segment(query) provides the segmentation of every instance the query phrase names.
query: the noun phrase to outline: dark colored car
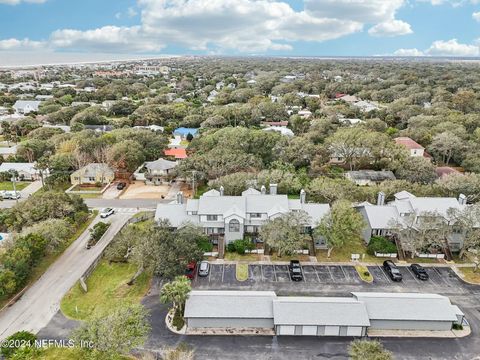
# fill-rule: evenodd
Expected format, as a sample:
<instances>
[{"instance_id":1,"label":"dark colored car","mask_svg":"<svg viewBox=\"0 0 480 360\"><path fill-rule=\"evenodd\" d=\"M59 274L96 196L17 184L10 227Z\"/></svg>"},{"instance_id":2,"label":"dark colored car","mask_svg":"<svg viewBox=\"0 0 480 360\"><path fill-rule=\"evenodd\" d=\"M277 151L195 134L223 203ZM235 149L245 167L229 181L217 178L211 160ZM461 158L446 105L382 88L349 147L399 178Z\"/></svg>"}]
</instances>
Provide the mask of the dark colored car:
<instances>
[{"instance_id":1,"label":"dark colored car","mask_svg":"<svg viewBox=\"0 0 480 360\"><path fill-rule=\"evenodd\" d=\"M290 277L292 281L302 281L303 279L303 274L301 268L300 262L297 260L291 260L290 262L289 269Z\"/></svg>"},{"instance_id":2,"label":"dark colored car","mask_svg":"<svg viewBox=\"0 0 480 360\"><path fill-rule=\"evenodd\" d=\"M429 276L425 269L421 265L417 264L412 264L410 267L411 271L414 273L417 278L424 281L429 279Z\"/></svg>"},{"instance_id":3,"label":"dark colored car","mask_svg":"<svg viewBox=\"0 0 480 360\"><path fill-rule=\"evenodd\" d=\"M117 184L117 190L122 190L126 187L126 183L125 182L121 182Z\"/></svg>"},{"instance_id":4,"label":"dark colored car","mask_svg":"<svg viewBox=\"0 0 480 360\"><path fill-rule=\"evenodd\" d=\"M398 281L398 282L402 281L403 277L398 268L391 260L388 260L384 261L383 266L385 271L390 277L393 281Z\"/></svg>"},{"instance_id":5,"label":"dark colored car","mask_svg":"<svg viewBox=\"0 0 480 360\"><path fill-rule=\"evenodd\" d=\"M196 263L194 262L190 262L187 266L185 273L185 276L191 280L193 280L195 276L196 272Z\"/></svg>"}]
</instances>

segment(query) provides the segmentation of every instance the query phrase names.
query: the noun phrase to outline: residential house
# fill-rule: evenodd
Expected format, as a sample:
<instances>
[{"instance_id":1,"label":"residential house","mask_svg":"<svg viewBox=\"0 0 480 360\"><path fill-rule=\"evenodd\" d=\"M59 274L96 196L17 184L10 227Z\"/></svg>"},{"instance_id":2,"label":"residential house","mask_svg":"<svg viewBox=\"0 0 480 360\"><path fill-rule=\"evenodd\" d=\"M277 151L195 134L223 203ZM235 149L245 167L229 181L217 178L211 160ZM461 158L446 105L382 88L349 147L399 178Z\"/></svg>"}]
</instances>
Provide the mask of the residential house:
<instances>
[{"instance_id":1,"label":"residential house","mask_svg":"<svg viewBox=\"0 0 480 360\"><path fill-rule=\"evenodd\" d=\"M442 167L437 167L435 170L437 174L438 177L441 178L451 174L456 174L461 175L462 173L454 168L446 166Z\"/></svg>"},{"instance_id":2,"label":"residential house","mask_svg":"<svg viewBox=\"0 0 480 360\"><path fill-rule=\"evenodd\" d=\"M137 129L145 129L149 130L153 132L159 132L163 133L164 131L164 127L157 125L151 125L147 126L135 126L132 128Z\"/></svg>"},{"instance_id":3,"label":"residential house","mask_svg":"<svg viewBox=\"0 0 480 360\"><path fill-rule=\"evenodd\" d=\"M91 163L72 173L70 177L72 185L84 185L105 184L109 183L113 181L115 177L114 170L110 168L107 164L101 163Z\"/></svg>"},{"instance_id":4,"label":"residential house","mask_svg":"<svg viewBox=\"0 0 480 360\"><path fill-rule=\"evenodd\" d=\"M295 136L294 135L293 131L290 129L285 127L275 126L271 126L261 129L264 131L270 132L272 131L277 132L284 136L291 137Z\"/></svg>"},{"instance_id":5,"label":"residential house","mask_svg":"<svg viewBox=\"0 0 480 360\"><path fill-rule=\"evenodd\" d=\"M5 147L0 147L0 156L6 159L10 156L15 156L17 152L18 146L19 145L13 145L15 146Z\"/></svg>"},{"instance_id":6,"label":"residential house","mask_svg":"<svg viewBox=\"0 0 480 360\"><path fill-rule=\"evenodd\" d=\"M166 149L164 152L165 156L172 157L178 160L184 159L188 157L187 153L185 148L169 148L171 149Z\"/></svg>"},{"instance_id":7,"label":"residential house","mask_svg":"<svg viewBox=\"0 0 480 360\"><path fill-rule=\"evenodd\" d=\"M161 158L157 160L150 162L146 162L135 171L134 176L136 180L144 180L147 184L150 183L155 185L159 185L169 177L172 173L174 168L178 165L177 162L165 160Z\"/></svg>"},{"instance_id":8,"label":"residential house","mask_svg":"<svg viewBox=\"0 0 480 360\"><path fill-rule=\"evenodd\" d=\"M312 116L312 112L308 110L300 110L299 112L298 110L298 115L302 118L308 119L309 118Z\"/></svg>"},{"instance_id":9,"label":"residential house","mask_svg":"<svg viewBox=\"0 0 480 360\"><path fill-rule=\"evenodd\" d=\"M0 173L14 171L18 174L18 178L22 181L35 181L41 179L41 174L40 170L36 169L36 163L2 163L0 166ZM48 174L48 170L43 170L43 174L45 178Z\"/></svg>"},{"instance_id":10,"label":"residential house","mask_svg":"<svg viewBox=\"0 0 480 360\"><path fill-rule=\"evenodd\" d=\"M41 101L37 101L17 100L13 106L14 109L17 114L21 114L25 115L31 112L35 112L38 111L39 106L41 103Z\"/></svg>"},{"instance_id":11,"label":"residential house","mask_svg":"<svg viewBox=\"0 0 480 360\"><path fill-rule=\"evenodd\" d=\"M425 152L425 148L416 142L412 139L408 137L398 137L393 140L397 143L396 144L404 146L409 152L411 157L421 157L432 158L429 154Z\"/></svg>"},{"instance_id":12,"label":"residential house","mask_svg":"<svg viewBox=\"0 0 480 360\"><path fill-rule=\"evenodd\" d=\"M270 184L270 194L266 194L266 190L264 186L260 191L250 188L244 191L241 196L225 196L221 187L220 191L211 190L202 195L199 199L192 199L184 200L183 193L179 193L174 203L158 205L155 216L156 221L163 219L168 219L173 227L177 228L188 222L201 226L206 234L210 235L214 244L223 242L223 246L235 240L242 239L245 234L257 235L261 226L267 221L292 211L305 211L309 216L309 221L305 226L307 231L311 231L330 210L329 204L307 203L305 190L301 192L300 199L289 199L287 195L277 195L277 184ZM318 239L316 246L323 246L322 239Z\"/></svg>"},{"instance_id":13,"label":"residential house","mask_svg":"<svg viewBox=\"0 0 480 360\"><path fill-rule=\"evenodd\" d=\"M365 113L370 112L376 110L380 109L379 108L376 104L366 101L362 100L351 104L354 106L360 109L360 111Z\"/></svg>"},{"instance_id":14,"label":"residential house","mask_svg":"<svg viewBox=\"0 0 480 360\"><path fill-rule=\"evenodd\" d=\"M353 182L357 185L362 186L374 185L388 180L396 180L396 178L392 171L385 171L363 170L356 171L349 171L345 173L345 177Z\"/></svg>"},{"instance_id":15,"label":"residential house","mask_svg":"<svg viewBox=\"0 0 480 360\"><path fill-rule=\"evenodd\" d=\"M174 136L179 136L183 139L186 139L188 135L189 134L190 134L194 137L198 136L199 132L199 129L197 128L189 128L182 127L175 129L173 133Z\"/></svg>"},{"instance_id":16,"label":"residential house","mask_svg":"<svg viewBox=\"0 0 480 360\"><path fill-rule=\"evenodd\" d=\"M447 197L418 197L406 191L402 191L394 195L395 200L385 204L385 193L379 193L376 205L367 203L363 203L357 206L357 210L361 213L365 220L366 226L363 232L363 239L368 244L372 236L390 236L393 228L397 226L419 226L423 218L432 214L436 214L441 220L450 226L455 227L454 219L449 216L449 209L463 210L467 205L467 198L462 194L458 199ZM447 240L449 246L452 251L459 251L463 245L463 234L454 231L449 236Z\"/></svg>"},{"instance_id":17,"label":"residential house","mask_svg":"<svg viewBox=\"0 0 480 360\"><path fill-rule=\"evenodd\" d=\"M265 121L261 122L261 125L265 127L273 127L271 126L278 127L282 127L286 128L288 126L289 122L288 120L284 121Z\"/></svg>"},{"instance_id":18,"label":"residential house","mask_svg":"<svg viewBox=\"0 0 480 360\"><path fill-rule=\"evenodd\" d=\"M98 133L103 133L112 131L114 128L114 126L110 125L84 125L84 129L91 130L92 130Z\"/></svg>"}]
</instances>

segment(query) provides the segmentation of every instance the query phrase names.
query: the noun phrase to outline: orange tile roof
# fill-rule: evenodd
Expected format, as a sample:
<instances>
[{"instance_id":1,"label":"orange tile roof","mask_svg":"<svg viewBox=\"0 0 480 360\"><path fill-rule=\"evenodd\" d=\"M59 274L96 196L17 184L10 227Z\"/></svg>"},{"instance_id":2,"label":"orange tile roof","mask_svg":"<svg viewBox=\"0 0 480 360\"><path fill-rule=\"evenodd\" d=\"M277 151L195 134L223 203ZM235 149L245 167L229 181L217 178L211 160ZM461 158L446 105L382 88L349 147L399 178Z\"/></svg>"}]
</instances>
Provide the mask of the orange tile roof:
<instances>
[{"instance_id":1,"label":"orange tile roof","mask_svg":"<svg viewBox=\"0 0 480 360\"><path fill-rule=\"evenodd\" d=\"M399 137L394 139L397 144L399 144L403 145L409 149L424 149L424 147L423 147L412 139L408 137Z\"/></svg>"},{"instance_id":2,"label":"orange tile roof","mask_svg":"<svg viewBox=\"0 0 480 360\"><path fill-rule=\"evenodd\" d=\"M172 156L176 158L177 159L184 159L188 157L186 153L186 149L182 148L177 148L179 149L168 149L164 151L165 155L168 156Z\"/></svg>"}]
</instances>

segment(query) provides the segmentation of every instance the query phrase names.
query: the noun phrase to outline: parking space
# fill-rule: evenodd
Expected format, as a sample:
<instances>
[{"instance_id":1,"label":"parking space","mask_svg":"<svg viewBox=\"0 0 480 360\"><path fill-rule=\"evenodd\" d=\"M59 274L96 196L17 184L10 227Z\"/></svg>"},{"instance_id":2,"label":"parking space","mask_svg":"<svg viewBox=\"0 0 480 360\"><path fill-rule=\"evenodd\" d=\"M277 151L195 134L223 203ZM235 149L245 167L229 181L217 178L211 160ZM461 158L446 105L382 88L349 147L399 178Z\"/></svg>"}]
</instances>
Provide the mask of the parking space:
<instances>
[{"instance_id":1,"label":"parking space","mask_svg":"<svg viewBox=\"0 0 480 360\"><path fill-rule=\"evenodd\" d=\"M210 273L207 277L197 277L194 281L194 287L203 288L232 289L239 287L248 287L254 289L281 289L285 291L292 290L302 292L307 291L321 291L326 288L331 289L337 288L350 291L354 291L360 287L366 291L395 289L395 291L423 291L445 293L451 292L462 293L469 291L464 284L449 267L427 267L426 270L429 276L429 280L421 281L416 277L409 267L398 266L403 278L401 282L393 282L381 265L369 266L368 269L373 278L373 283L365 283L359 276L354 266L326 265L316 265L312 264L302 265L303 281L295 282L291 280L288 265L268 264L249 264L249 278L245 281L237 281L236 276L236 264L211 264Z\"/></svg>"}]
</instances>

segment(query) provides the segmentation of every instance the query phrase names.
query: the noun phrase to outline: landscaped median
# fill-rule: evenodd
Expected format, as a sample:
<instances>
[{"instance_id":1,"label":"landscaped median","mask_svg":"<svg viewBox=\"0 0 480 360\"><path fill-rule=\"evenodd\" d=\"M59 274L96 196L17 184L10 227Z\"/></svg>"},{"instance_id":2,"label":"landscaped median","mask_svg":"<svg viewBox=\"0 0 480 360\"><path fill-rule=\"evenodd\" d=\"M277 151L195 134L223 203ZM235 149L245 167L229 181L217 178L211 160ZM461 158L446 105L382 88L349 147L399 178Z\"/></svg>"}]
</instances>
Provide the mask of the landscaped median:
<instances>
[{"instance_id":1,"label":"landscaped median","mask_svg":"<svg viewBox=\"0 0 480 360\"><path fill-rule=\"evenodd\" d=\"M248 278L248 264L242 263L238 263L236 266L236 279L239 281L246 281Z\"/></svg>"},{"instance_id":2,"label":"landscaped median","mask_svg":"<svg viewBox=\"0 0 480 360\"><path fill-rule=\"evenodd\" d=\"M366 266L358 265L356 265L355 268L357 272L362 280L369 283L373 282L373 277Z\"/></svg>"},{"instance_id":3,"label":"landscaped median","mask_svg":"<svg viewBox=\"0 0 480 360\"><path fill-rule=\"evenodd\" d=\"M465 281L472 284L480 284L480 270L479 268L476 272L474 267L456 267L455 272Z\"/></svg>"},{"instance_id":4,"label":"landscaped median","mask_svg":"<svg viewBox=\"0 0 480 360\"><path fill-rule=\"evenodd\" d=\"M132 264L122 263L112 263L102 260L87 281L88 293L84 292L78 282L65 296L62 300L60 306L64 315L70 318L80 320L85 320L96 311L105 311L117 307L121 305L139 303L148 290L150 281L150 277L145 273L141 274L133 285L130 286L126 284L133 276L137 270L136 266Z\"/></svg>"}]
</instances>

